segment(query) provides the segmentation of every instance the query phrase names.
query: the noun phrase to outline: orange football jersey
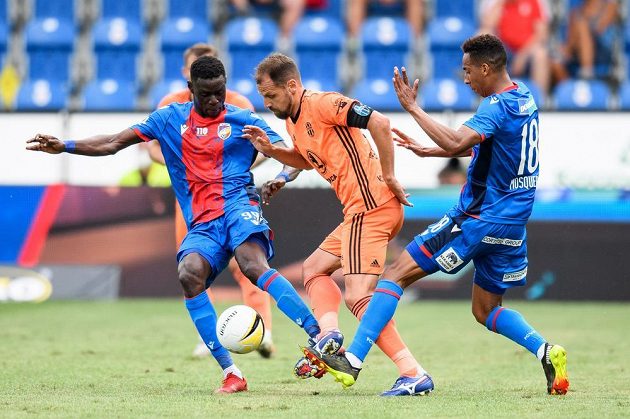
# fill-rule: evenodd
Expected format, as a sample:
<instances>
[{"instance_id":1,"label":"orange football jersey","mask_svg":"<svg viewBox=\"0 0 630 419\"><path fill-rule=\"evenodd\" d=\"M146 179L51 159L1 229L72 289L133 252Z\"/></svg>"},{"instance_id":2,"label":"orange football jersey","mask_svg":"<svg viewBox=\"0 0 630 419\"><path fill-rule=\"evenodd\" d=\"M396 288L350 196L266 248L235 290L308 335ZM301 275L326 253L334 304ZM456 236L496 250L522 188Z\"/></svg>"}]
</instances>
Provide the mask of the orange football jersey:
<instances>
[{"instance_id":1,"label":"orange football jersey","mask_svg":"<svg viewBox=\"0 0 630 419\"><path fill-rule=\"evenodd\" d=\"M293 141L294 146L299 152L331 185L344 207L344 214L353 214L368 211L384 204L394 196L383 180L379 159L360 129L346 126L348 110L358 101L333 92L318 92L306 90L302 97L300 107L295 122L290 117L286 121L286 128Z\"/></svg>"},{"instance_id":2,"label":"orange football jersey","mask_svg":"<svg viewBox=\"0 0 630 419\"><path fill-rule=\"evenodd\" d=\"M158 103L158 109L171 103L182 103L191 101L191 94L189 89L184 89L167 95ZM240 108L254 110L252 103L244 96L237 92L231 90L227 90L225 103L231 104Z\"/></svg>"}]
</instances>

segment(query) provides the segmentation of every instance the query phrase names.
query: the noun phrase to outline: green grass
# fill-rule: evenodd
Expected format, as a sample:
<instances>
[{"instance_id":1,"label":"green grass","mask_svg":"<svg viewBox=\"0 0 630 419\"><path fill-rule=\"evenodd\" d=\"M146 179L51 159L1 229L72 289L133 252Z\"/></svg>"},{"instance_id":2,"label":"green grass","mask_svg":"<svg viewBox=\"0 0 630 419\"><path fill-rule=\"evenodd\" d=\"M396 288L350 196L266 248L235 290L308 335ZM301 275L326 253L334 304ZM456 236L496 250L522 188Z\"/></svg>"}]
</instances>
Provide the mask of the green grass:
<instances>
[{"instance_id":1,"label":"green grass","mask_svg":"<svg viewBox=\"0 0 630 419\"><path fill-rule=\"evenodd\" d=\"M76 302L49 302L37 305L19 304L0 304L0 417L256 417L389 418L429 416L616 417L630 415L629 332L630 304L558 303L515 303L509 305L519 310L546 337L568 349L571 389L566 397L548 397L541 365L533 356L506 339L488 332L474 321L467 302L421 302L400 305L396 318L398 326L412 351L434 378L436 390L427 397L383 399L376 394L392 385L398 370L375 348L371 353L356 385L345 391L328 376L318 380L301 381L292 376L292 367L300 354L296 345L305 343L305 335L275 311L273 331L278 351L273 360L262 360L257 354L235 355L235 360L249 380L250 392L219 397L212 392L220 384L220 370L213 360L194 360L190 355L195 339L192 325L180 300L128 300L112 303ZM343 308L342 325L348 336L356 329L356 322Z\"/></svg>"}]
</instances>

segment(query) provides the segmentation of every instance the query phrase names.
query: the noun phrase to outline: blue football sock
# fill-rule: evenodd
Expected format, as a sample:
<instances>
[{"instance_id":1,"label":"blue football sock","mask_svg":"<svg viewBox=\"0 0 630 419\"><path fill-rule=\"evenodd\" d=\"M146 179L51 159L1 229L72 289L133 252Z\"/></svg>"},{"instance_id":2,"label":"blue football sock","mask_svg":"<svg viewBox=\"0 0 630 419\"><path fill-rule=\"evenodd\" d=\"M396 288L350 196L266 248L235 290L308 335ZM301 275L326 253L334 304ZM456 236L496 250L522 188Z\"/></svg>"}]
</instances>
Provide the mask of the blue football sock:
<instances>
[{"instance_id":1,"label":"blue football sock","mask_svg":"<svg viewBox=\"0 0 630 419\"><path fill-rule=\"evenodd\" d=\"M205 291L200 294L190 299L185 299L185 304L201 338L202 338L205 344L209 347L212 354L222 368L225 369L233 365L233 361L229 352L223 347L219 343L216 333L216 329L217 315Z\"/></svg>"},{"instance_id":2,"label":"blue football sock","mask_svg":"<svg viewBox=\"0 0 630 419\"><path fill-rule=\"evenodd\" d=\"M392 318L395 312L398 302L402 295L403 289L395 283L389 280L381 279L377 284L371 300L361 320L358 328L351 345L346 351L356 356L359 360L364 361L369 351L385 326Z\"/></svg>"},{"instance_id":3,"label":"blue football sock","mask_svg":"<svg viewBox=\"0 0 630 419\"><path fill-rule=\"evenodd\" d=\"M498 306L491 311L486 321L486 326L488 330L493 331L506 337L524 347L529 351L536 356L539 347L547 341L531 326L527 323L521 314L517 311Z\"/></svg>"},{"instance_id":4,"label":"blue football sock","mask_svg":"<svg viewBox=\"0 0 630 419\"><path fill-rule=\"evenodd\" d=\"M309 336L315 338L320 331L318 323L308 307L300 297L290 282L274 269L271 269L266 272L256 281L259 288L269 293L275 300L279 309L296 324L304 329Z\"/></svg>"}]
</instances>

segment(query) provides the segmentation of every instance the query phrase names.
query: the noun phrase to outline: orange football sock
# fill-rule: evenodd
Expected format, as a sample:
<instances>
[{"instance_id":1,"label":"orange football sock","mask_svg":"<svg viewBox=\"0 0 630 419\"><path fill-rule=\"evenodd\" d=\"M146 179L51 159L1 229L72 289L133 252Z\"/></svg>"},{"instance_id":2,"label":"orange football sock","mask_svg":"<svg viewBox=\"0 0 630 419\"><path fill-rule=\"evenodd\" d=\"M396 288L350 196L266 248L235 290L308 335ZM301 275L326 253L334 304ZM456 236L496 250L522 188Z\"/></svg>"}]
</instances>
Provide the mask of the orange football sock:
<instances>
[{"instance_id":1,"label":"orange football sock","mask_svg":"<svg viewBox=\"0 0 630 419\"><path fill-rule=\"evenodd\" d=\"M340 288L330 276L325 274L315 274L310 277L305 279L304 283L311 305L314 315L318 322L322 333L328 332L339 328L338 321L338 312L342 297Z\"/></svg>"},{"instance_id":2,"label":"orange football sock","mask_svg":"<svg viewBox=\"0 0 630 419\"><path fill-rule=\"evenodd\" d=\"M419 364L409 350L399 334L395 326L393 318L384 327L375 343L396 365L399 370L400 376L405 376L414 377L418 375L419 371ZM366 296L355 303L351 310L353 314L360 320L365 312L372 296Z\"/></svg>"},{"instance_id":3,"label":"orange football sock","mask_svg":"<svg viewBox=\"0 0 630 419\"><path fill-rule=\"evenodd\" d=\"M262 318L267 331L272 331L272 319L271 310L270 295L254 285L236 266L235 269L230 269L231 273L241 289L244 304L250 306L260 314Z\"/></svg>"}]
</instances>

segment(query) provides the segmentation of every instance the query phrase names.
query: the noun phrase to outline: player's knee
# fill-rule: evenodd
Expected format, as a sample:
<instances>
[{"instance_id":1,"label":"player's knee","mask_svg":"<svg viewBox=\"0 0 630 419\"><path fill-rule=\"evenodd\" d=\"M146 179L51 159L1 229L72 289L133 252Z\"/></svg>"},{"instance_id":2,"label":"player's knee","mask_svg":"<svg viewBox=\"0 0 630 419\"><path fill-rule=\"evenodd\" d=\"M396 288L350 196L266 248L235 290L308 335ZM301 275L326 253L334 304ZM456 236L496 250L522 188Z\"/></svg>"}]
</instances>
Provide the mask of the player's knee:
<instances>
[{"instance_id":1,"label":"player's knee","mask_svg":"<svg viewBox=\"0 0 630 419\"><path fill-rule=\"evenodd\" d=\"M306 280L320 274L331 275L332 273L329 267L324 266L318 259L318 258L311 255L303 262L302 269L302 276L306 282Z\"/></svg>"},{"instance_id":2,"label":"player's knee","mask_svg":"<svg viewBox=\"0 0 630 419\"><path fill-rule=\"evenodd\" d=\"M261 265L258 261L252 260L239 261L239 266L242 273L249 279L252 284L257 284L257 281L270 267Z\"/></svg>"},{"instance_id":3,"label":"player's knee","mask_svg":"<svg viewBox=\"0 0 630 419\"><path fill-rule=\"evenodd\" d=\"M346 288L344 295L344 300L346 307L352 311L353 307L362 299L367 296L371 294L370 290L363 289L359 290L354 290Z\"/></svg>"},{"instance_id":4,"label":"player's knee","mask_svg":"<svg viewBox=\"0 0 630 419\"><path fill-rule=\"evenodd\" d=\"M202 265L194 262L186 260L180 263L178 271L180 283L187 297L188 296L193 296L197 295L205 290L206 275L203 274L206 271Z\"/></svg>"},{"instance_id":5,"label":"player's knee","mask_svg":"<svg viewBox=\"0 0 630 419\"><path fill-rule=\"evenodd\" d=\"M486 323L487 318L490 312L490 310L488 310L484 307L479 305L473 305L472 308L472 313L477 322L483 325L487 324Z\"/></svg>"}]
</instances>

